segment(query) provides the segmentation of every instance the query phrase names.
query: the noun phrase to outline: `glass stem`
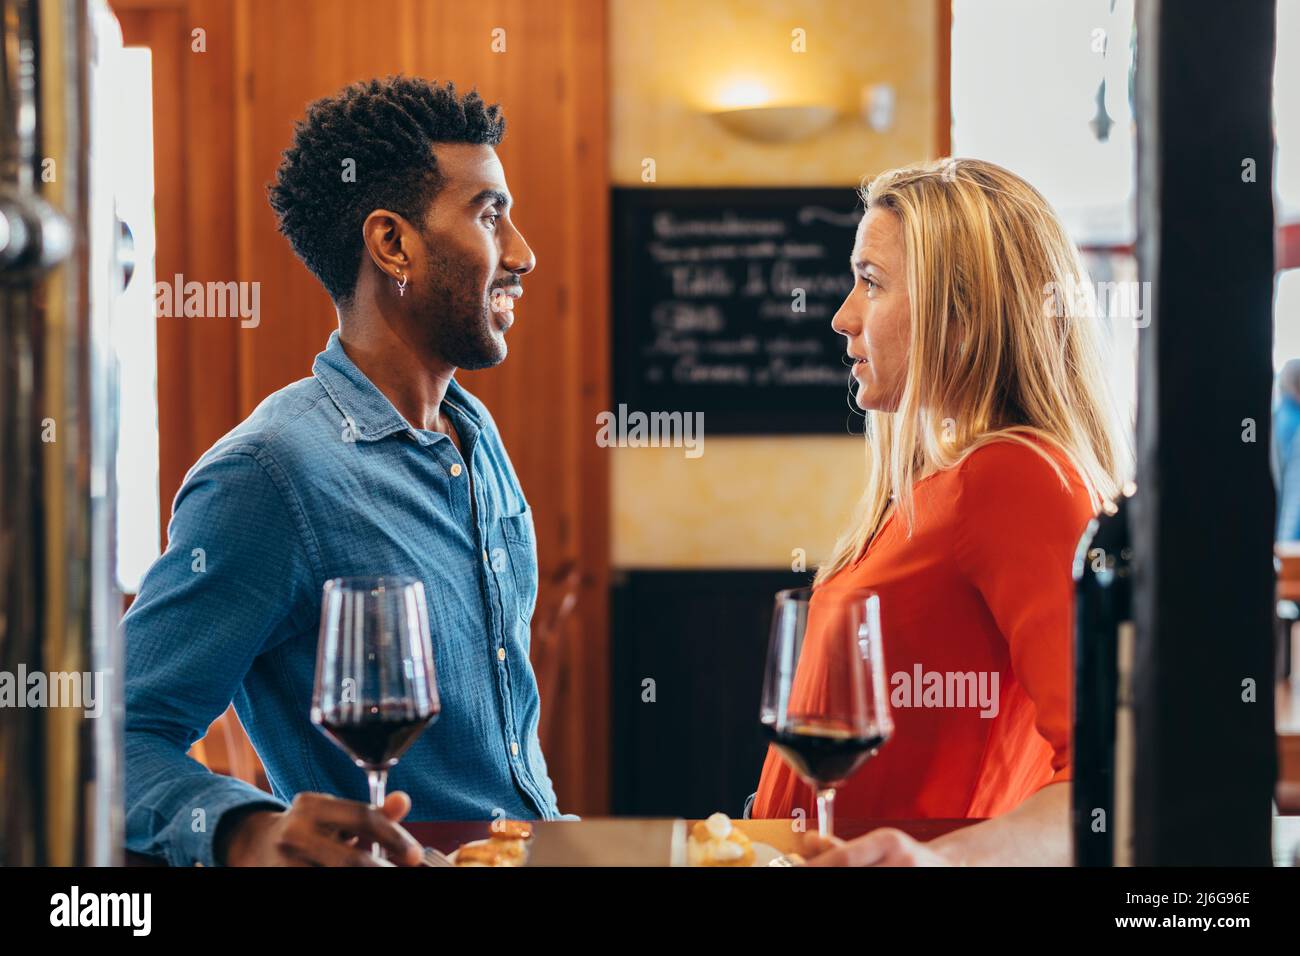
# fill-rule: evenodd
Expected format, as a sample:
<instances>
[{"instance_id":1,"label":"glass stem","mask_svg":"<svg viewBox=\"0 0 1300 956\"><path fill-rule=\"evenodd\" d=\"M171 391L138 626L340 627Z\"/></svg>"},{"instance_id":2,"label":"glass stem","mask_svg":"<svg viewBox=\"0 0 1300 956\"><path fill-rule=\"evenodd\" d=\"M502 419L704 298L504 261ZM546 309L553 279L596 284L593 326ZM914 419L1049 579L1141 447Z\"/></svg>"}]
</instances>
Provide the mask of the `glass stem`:
<instances>
[{"instance_id":1,"label":"glass stem","mask_svg":"<svg viewBox=\"0 0 1300 956\"><path fill-rule=\"evenodd\" d=\"M818 834L823 839L828 839L833 836L833 829L834 801L836 792L834 788L818 788L816 794L818 818Z\"/></svg>"},{"instance_id":2,"label":"glass stem","mask_svg":"<svg viewBox=\"0 0 1300 956\"><path fill-rule=\"evenodd\" d=\"M373 807L382 808L385 800L386 779L387 775L386 770L372 770L368 770L368 776L370 791L370 802ZM381 845L376 842L372 844L372 856L376 859L386 859L386 854Z\"/></svg>"}]
</instances>

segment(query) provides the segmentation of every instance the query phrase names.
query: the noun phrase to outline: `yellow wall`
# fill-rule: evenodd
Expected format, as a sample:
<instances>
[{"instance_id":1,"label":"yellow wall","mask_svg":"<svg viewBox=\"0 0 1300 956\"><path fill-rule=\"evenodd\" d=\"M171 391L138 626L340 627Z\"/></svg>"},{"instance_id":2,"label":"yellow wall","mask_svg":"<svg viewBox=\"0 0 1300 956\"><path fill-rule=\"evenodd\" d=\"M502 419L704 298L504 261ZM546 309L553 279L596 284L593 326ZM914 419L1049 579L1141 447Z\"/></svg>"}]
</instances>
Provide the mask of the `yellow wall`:
<instances>
[{"instance_id":1,"label":"yellow wall","mask_svg":"<svg viewBox=\"0 0 1300 956\"><path fill-rule=\"evenodd\" d=\"M938 4L930 0L610 0L611 174L615 185L641 185L642 159L654 158L658 186L856 184L863 175L932 156L935 109L934 88ZM849 113L823 135L802 143L775 145L748 142L729 134L709 115L736 81L767 85L773 105L827 104ZM895 125L888 133L873 133L858 117L860 89L878 83L893 84L896 94ZM791 52L791 30L804 30L806 53Z\"/></svg>"},{"instance_id":2,"label":"yellow wall","mask_svg":"<svg viewBox=\"0 0 1300 956\"><path fill-rule=\"evenodd\" d=\"M610 0L611 174L614 184L646 187L856 185L864 175L934 155L935 69L938 5L928 0ZM688 460L681 449L612 448L612 561L619 568L790 568L794 549L806 550L809 569L828 552L861 490L864 451L861 437L721 437L708 434L707 417L703 456ZM723 107L722 96L736 82L766 85L772 105L830 104L849 114L811 141L779 145L748 142L725 130L707 111ZM891 83L896 95L894 127L885 133L873 133L857 114L861 88L877 83ZM804 30L806 53L791 52L792 29ZM642 182L643 159L655 160L655 183Z\"/></svg>"},{"instance_id":3,"label":"yellow wall","mask_svg":"<svg viewBox=\"0 0 1300 956\"><path fill-rule=\"evenodd\" d=\"M613 449L613 565L622 568L792 568L798 556L811 571L831 546L861 490L865 445L861 437L708 438L707 417L703 456L688 460L680 448Z\"/></svg>"}]
</instances>

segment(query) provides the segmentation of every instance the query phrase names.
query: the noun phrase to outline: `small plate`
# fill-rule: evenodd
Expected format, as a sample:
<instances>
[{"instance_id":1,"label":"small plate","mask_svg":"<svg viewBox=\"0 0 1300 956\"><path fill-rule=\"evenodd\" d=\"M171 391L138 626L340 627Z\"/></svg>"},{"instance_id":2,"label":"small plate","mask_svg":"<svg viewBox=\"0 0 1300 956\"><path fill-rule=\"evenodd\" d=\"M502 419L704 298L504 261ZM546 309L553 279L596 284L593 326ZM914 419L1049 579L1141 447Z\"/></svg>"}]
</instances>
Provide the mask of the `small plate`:
<instances>
[{"instance_id":1,"label":"small plate","mask_svg":"<svg viewBox=\"0 0 1300 956\"><path fill-rule=\"evenodd\" d=\"M752 866L759 867L768 866L775 860L783 856L777 849L765 843L755 841L751 841L751 845L754 852L755 858Z\"/></svg>"},{"instance_id":2,"label":"small plate","mask_svg":"<svg viewBox=\"0 0 1300 956\"><path fill-rule=\"evenodd\" d=\"M471 846L487 844L492 841L489 839L480 839L478 840L469 841L461 846ZM460 847L446 855L453 865L455 866Z\"/></svg>"},{"instance_id":3,"label":"small plate","mask_svg":"<svg viewBox=\"0 0 1300 956\"><path fill-rule=\"evenodd\" d=\"M751 845L754 852L754 861L750 866L755 867L767 867L782 856L780 851L768 844L752 840ZM459 852L459 848L446 855L454 865ZM491 841L485 839L470 841L464 846L485 844Z\"/></svg>"},{"instance_id":4,"label":"small plate","mask_svg":"<svg viewBox=\"0 0 1300 956\"><path fill-rule=\"evenodd\" d=\"M751 841L751 848L754 854L754 860L749 866L754 867L766 867L783 855L778 850L770 845L757 841ZM703 868L713 868L726 869L725 865L715 867L700 867Z\"/></svg>"}]
</instances>

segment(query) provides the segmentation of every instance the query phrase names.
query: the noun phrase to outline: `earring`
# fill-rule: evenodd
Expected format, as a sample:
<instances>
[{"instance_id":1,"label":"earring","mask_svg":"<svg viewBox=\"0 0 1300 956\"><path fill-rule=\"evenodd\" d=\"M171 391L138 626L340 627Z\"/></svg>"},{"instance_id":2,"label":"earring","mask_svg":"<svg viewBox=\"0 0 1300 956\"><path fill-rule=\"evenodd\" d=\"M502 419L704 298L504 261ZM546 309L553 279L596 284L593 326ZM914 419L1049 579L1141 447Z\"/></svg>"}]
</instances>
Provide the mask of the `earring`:
<instances>
[{"instance_id":1,"label":"earring","mask_svg":"<svg viewBox=\"0 0 1300 956\"><path fill-rule=\"evenodd\" d=\"M407 276L403 273L399 273L399 282L397 288L400 296L404 296L404 291L407 284Z\"/></svg>"}]
</instances>

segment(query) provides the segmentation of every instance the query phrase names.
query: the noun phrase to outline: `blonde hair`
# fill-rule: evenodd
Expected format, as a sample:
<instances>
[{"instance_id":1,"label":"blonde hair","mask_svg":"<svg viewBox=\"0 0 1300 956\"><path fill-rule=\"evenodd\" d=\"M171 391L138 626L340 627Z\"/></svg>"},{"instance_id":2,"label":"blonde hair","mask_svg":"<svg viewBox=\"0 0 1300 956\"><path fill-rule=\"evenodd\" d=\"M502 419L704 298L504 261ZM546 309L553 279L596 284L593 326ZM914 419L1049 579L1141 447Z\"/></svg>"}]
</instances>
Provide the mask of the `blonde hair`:
<instances>
[{"instance_id":1,"label":"blonde hair","mask_svg":"<svg viewBox=\"0 0 1300 956\"><path fill-rule=\"evenodd\" d=\"M1117 496L1131 466L1131 451L1105 377L1107 349L1079 254L1046 199L1023 179L996 165L979 160L950 158L883 172L861 191L866 207L888 209L899 217L904 244L911 319L906 374L896 412L870 411L867 416L867 483L854 520L816 575L817 584L859 559L884 522L891 500L910 531L914 523L912 484L937 471L954 467L977 448L997 440L1019 441L1044 457L1065 483L1067 478L1043 445L1056 448L1074 467L1098 510Z\"/></svg>"}]
</instances>

